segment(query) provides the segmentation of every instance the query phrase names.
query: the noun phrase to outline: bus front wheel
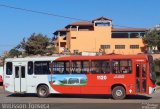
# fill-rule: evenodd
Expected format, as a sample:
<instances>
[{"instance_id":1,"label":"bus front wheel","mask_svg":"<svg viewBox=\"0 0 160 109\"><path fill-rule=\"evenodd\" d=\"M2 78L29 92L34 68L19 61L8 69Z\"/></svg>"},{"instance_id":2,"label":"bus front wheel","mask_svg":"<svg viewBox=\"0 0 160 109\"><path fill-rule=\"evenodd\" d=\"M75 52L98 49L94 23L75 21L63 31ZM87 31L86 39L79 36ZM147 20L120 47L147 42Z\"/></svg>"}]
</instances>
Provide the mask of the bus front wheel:
<instances>
[{"instance_id":1,"label":"bus front wheel","mask_svg":"<svg viewBox=\"0 0 160 109\"><path fill-rule=\"evenodd\" d=\"M118 99L116 100L120 99L124 99L126 96L126 92L124 88L125 87L119 86L115 86L117 87L114 87L112 91L112 95L113 99Z\"/></svg>"},{"instance_id":2,"label":"bus front wheel","mask_svg":"<svg viewBox=\"0 0 160 109\"><path fill-rule=\"evenodd\" d=\"M49 90L47 86L45 85L40 85L37 90L37 95L42 98L48 97L49 93Z\"/></svg>"}]
</instances>

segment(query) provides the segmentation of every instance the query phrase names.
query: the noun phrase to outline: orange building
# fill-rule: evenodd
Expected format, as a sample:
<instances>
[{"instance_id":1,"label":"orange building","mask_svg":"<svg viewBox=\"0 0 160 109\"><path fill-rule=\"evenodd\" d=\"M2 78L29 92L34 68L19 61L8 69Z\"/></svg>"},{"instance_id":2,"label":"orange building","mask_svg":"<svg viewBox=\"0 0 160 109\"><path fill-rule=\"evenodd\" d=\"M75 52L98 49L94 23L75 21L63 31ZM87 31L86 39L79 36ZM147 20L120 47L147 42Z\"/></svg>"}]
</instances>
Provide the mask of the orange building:
<instances>
[{"instance_id":1,"label":"orange building","mask_svg":"<svg viewBox=\"0 0 160 109\"><path fill-rule=\"evenodd\" d=\"M143 28L113 28L112 25L112 20L104 17L100 17L100 18L95 19L90 22L84 22L86 21L80 22L75 22L66 26L64 29L55 31L54 33L55 37L54 40L55 46L57 50L59 53L63 52L67 50L71 52L71 53L88 52L104 52L107 54L113 53L120 54L135 54L144 52L145 48L142 38L147 30Z\"/></svg>"}]
</instances>

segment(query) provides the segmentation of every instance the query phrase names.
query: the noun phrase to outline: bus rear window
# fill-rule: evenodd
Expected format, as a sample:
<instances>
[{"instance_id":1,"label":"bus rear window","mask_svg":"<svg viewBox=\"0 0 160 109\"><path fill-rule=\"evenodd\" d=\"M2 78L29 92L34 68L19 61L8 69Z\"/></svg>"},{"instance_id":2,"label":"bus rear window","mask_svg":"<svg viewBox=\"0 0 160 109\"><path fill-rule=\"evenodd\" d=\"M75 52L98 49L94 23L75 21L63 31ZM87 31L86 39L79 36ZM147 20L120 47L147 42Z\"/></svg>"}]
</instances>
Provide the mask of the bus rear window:
<instances>
[{"instance_id":1,"label":"bus rear window","mask_svg":"<svg viewBox=\"0 0 160 109\"><path fill-rule=\"evenodd\" d=\"M38 61L34 63L34 70L36 75L41 75L50 74L49 66L50 62L51 61Z\"/></svg>"},{"instance_id":2,"label":"bus rear window","mask_svg":"<svg viewBox=\"0 0 160 109\"><path fill-rule=\"evenodd\" d=\"M12 75L12 62L7 62L6 65L6 75Z\"/></svg>"}]
</instances>

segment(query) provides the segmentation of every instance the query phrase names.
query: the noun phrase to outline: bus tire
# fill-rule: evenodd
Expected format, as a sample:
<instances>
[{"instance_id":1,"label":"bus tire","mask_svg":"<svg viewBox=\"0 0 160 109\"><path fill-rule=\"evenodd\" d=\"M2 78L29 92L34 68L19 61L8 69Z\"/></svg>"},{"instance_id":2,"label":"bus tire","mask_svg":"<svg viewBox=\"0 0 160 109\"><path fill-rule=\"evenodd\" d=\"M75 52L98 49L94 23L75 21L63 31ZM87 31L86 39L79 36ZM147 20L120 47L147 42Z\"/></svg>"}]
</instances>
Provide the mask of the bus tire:
<instances>
[{"instance_id":1,"label":"bus tire","mask_svg":"<svg viewBox=\"0 0 160 109\"><path fill-rule=\"evenodd\" d=\"M49 93L49 89L47 85L40 85L37 89L37 93L38 97L44 98L48 97Z\"/></svg>"},{"instance_id":2,"label":"bus tire","mask_svg":"<svg viewBox=\"0 0 160 109\"><path fill-rule=\"evenodd\" d=\"M120 100L124 99L126 96L126 92L123 86L118 86L114 87L112 91L112 95L113 99Z\"/></svg>"}]
</instances>

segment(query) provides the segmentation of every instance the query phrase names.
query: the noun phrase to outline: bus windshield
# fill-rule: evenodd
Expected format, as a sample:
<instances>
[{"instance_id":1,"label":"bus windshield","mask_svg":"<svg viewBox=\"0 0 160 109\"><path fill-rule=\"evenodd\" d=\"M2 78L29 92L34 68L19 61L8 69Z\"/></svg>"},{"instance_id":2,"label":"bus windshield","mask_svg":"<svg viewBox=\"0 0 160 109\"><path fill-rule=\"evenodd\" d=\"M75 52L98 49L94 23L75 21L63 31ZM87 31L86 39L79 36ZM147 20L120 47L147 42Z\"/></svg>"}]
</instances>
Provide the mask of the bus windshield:
<instances>
[{"instance_id":1,"label":"bus windshield","mask_svg":"<svg viewBox=\"0 0 160 109\"><path fill-rule=\"evenodd\" d=\"M157 82L156 81L156 76L155 72L154 65L153 57L150 55L148 57L149 61L150 73L150 78L153 83Z\"/></svg>"}]
</instances>

